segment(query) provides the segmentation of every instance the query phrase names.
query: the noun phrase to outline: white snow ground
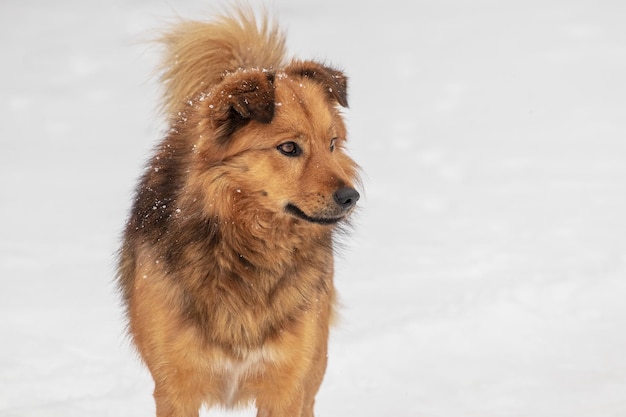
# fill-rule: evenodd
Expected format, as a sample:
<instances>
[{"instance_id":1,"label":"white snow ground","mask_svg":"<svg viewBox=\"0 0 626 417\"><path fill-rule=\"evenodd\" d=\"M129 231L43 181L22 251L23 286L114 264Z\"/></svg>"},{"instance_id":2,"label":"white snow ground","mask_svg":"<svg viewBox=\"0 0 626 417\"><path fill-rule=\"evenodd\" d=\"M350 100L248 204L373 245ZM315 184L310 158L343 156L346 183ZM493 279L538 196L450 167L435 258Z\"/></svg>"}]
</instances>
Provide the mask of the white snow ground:
<instances>
[{"instance_id":1,"label":"white snow ground","mask_svg":"<svg viewBox=\"0 0 626 417\"><path fill-rule=\"evenodd\" d=\"M351 109L348 113L352 154L364 166L366 191L356 229L339 264L337 283L342 295L343 318L332 338L329 370L318 400L318 416L407 417L626 417L626 2L616 0L415 1L273 1L272 5L289 31L291 50L300 57L325 59L345 69L351 77ZM157 86L151 77L157 54L141 42L176 12L189 17L206 16L210 1L157 1L3 0L0 7L0 417L153 416L152 381L129 348L113 283L114 255L136 177L163 127L156 115ZM210 410L209 416L236 414ZM236 415L255 415L250 409Z\"/></svg>"}]
</instances>

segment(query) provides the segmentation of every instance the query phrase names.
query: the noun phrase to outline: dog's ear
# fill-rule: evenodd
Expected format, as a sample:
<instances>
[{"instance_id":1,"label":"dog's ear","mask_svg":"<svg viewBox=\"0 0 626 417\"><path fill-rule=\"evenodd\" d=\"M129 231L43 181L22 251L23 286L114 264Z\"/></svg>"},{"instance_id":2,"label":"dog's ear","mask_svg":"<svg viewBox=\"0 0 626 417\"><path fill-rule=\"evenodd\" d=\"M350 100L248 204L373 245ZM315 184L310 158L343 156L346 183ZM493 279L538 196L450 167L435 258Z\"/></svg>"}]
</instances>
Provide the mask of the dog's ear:
<instances>
[{"instance_id":1,"label":"dog's ear","mask_svg":"<svg viewBox=\"0 0 626 417\"><path fill-rule=\"evenodd\" d=\"M331 99L334 100L343 107L348 107L347 90L347 77L340 71L313 61L293 61L285 70L288 74L306 78L321 84Z\"/></svg>"},{"instance_id":2,"label":"dog's ear","mask_svg":"<svg viewBox=\"0 0 626 417\"><path fill-rule=\"evenodd\" d=\"M223 137L227 137L240 127L253 120L263 123L270 123L273 119L275 107L274 73L267 71L241 71L226 76L221 84L216 87L210 108L211 118L215 128L220 129Z\"/></svg>"}]
</instances>

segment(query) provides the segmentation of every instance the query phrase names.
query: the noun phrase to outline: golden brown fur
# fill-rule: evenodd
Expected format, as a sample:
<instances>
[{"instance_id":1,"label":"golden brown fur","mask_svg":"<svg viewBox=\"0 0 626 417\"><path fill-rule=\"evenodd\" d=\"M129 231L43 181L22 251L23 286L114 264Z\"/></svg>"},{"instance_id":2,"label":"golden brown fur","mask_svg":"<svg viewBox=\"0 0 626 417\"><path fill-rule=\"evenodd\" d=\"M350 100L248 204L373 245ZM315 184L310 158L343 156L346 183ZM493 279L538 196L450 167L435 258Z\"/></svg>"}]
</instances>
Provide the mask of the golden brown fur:
<instances>
[{"instance_id":1,"label":"golden brown fur","mask_svg":"<svg viewBox=\"0 0 626 417\"><path fill-rule=\"evenodd\" d=\"M163 77L170 130L157 149L140 182L120 253L118 281L127 309L131 335L154 380L157 417L196 417L201 405L234 407L254 401L260 417L313 417L314 398L325 372L328 333L335 299L333 280L333 232L351 213L359 194L353 188L357 178L357 165L344 153L346 130L338 106L347 106L346 79L341 72L311 61L285 61L284 39L277 28L264 21L259 28L250 11L238 10L233 17L223 17L211 23L182 22L162 38L166 48Z\"/></svg>"},{"instance_id":2,"label":"golden brown fur","mask_svg":"<svg viewBox=\"0 0 626 417\"><path fill-rule=\"evenodd\" d=\"M174 116L183 104L196 93L220 83L225 71L232 71L242 68L281 68L286 61L285 37L277 25L272 25L266 14L258 26L251 9L243 7L233 10L234 17L224 16L216 18L213 22L205 22L189 20L181 20L168 32L163 34L159 40L166 48L161 67L162 71L161 80L166 87L164 106L166 111Z\"/></svg>"}]
</instances>

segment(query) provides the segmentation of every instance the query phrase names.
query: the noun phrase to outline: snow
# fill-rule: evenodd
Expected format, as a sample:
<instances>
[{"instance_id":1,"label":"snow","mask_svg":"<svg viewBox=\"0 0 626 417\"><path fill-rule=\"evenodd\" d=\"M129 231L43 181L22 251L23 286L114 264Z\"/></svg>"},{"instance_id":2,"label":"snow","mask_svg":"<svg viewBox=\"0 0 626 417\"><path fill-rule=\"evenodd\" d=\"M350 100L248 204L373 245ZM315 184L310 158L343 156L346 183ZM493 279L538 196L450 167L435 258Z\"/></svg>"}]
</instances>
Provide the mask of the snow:
<instances>
[{"instance_id":1,"label":"snow","mask_svg":"<svg viewBox=\"0 0 626 417\"><path fill-rule=\"evenodd\" d=\"M364 171L364 191L354 233L345 242L336 277L342 304L342 319L332 335L329 369L317 402L317 416L474 417L614 417L626 415L626 107L626 2L545 0L406 2L274 1L270 3L288 30L290 50L299 57L321 59L345 69L350 78L349 149ZM157 55L144 41L173 16L202 17L211 9L206 1L26 1L0 2L0 190L0 417L107 416L153 415L152 382L129 345L113 280L115 253L137 176L165 126L158 116L158 93L154 72ZM254 416L252 409L236 413L211 410L205 416Z\"/></svg>"}]
</instances>

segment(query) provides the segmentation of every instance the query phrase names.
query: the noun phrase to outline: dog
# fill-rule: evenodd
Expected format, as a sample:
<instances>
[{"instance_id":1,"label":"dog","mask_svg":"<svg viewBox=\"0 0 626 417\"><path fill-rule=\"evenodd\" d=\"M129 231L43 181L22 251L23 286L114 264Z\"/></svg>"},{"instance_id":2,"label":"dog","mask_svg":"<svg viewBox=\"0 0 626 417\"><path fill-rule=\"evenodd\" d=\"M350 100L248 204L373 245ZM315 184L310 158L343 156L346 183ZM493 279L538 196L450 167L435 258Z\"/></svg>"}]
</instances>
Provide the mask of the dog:
<instances>
[{"instance_id":1,"label":"dog","mask_svg":"<svg viewBox=\"0 0 626 417\"><path fill-rule=\"evenodd\" d=\"M319 62L286 58L284 32L266 15L258 19L252 10L240 6L209 22L180 20L160 37L165 52L160 74L164 89L163 110L170 124L139 182L119 253L117 281L126 311L130 336L155 382L154 395L157 417L197 417L202 406L240 407L254 403L260 417L313 417L315 397L326 370L328 337L336 299L333 278L334 237L344 228L359 199L359 167L345 152L347 132L341 109L347 106L347 77L340 71Z\"/></svg>"}]
</instances>

